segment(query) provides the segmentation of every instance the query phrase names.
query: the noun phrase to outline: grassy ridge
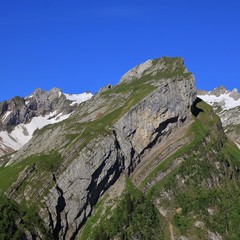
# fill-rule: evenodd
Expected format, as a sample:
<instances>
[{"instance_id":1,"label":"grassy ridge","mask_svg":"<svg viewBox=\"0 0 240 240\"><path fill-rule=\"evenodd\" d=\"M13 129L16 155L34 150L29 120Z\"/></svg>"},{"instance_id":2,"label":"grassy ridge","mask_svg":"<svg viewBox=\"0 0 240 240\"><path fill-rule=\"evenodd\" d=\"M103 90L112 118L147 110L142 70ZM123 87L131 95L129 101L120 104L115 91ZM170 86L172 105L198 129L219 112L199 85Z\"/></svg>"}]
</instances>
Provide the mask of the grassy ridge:
<instances>
[{"instance_id":1,"label":"grassy ridge","mask_svg":"<svg viewBox=\"0 0 240 240\"><path fill-rule=\"evenodd\" d=\"M167 209L172 209L172 213L168 217L174 226L175 233L179 235L184 235L190 238L207 239L207 230L221 234L226 239L240 239L240 232L238 226L240 219L240 207L239 203L240 189L240 177L239 173L240 165L240 152L238 148L225 138L219 119L212 111L211 107L203 102L199 102L196 107L201 110L188 133L194 136L194 141L182 148L163 162L145 179L144 184L151 180L160 171L166 171L172 160L178 157L182 157L185 160L162 180L154 185L147 194L153 199L160 199L160 206ZM170 191L172 195L171 200L167 200L161 197L161 193ZM202 221L204 226L203 229L194 226L196 221ZM181 211L174 211L179 208Z\"/></svg>"}]
</instances>

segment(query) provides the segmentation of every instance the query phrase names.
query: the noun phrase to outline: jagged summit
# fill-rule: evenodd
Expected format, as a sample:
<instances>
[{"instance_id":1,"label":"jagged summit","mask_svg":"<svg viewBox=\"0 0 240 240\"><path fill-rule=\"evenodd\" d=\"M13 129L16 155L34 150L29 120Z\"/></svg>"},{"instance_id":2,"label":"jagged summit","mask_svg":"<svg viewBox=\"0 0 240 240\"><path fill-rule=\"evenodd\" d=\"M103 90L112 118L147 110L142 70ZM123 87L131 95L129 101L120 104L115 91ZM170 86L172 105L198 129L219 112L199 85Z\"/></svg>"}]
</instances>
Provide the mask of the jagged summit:
<instances>
[{"instance_id":1,"label":"jagged summit","mask_svg":"<svg viewBox=\"0 0 240 240\"><path fill-rule=\"evenodd\" d=\"M71 115L80 103L92 98L92 93L74 94L65 94L58 88L54 88L49 91L45 91L39 88L25 98L15 97L9 100L0 103L0 156L19 149L31 139L35 130L40 129L49 124L57 123L66 119Z\"/></svg>"},{"instance_id":2,"label":"jagged summit","mask_svg":"<svg viewBox=\"0 0 240 240\"><path fill-rule=\"evenodd\" d=\"M214 95L219 96L222 94L225 94L227 91L227 89L222 85L218 87L211 91L210 90L210 94Z\"/></svg>"},{"instance_id":3,"label":"jagged summit","mask_svg":"<svg viewBox=\"0 0 240 240\"><path fill-rule=\"evenodd\" d=\"M198 91L198 93L199 97L211 105L218 107L220 107L222 111L227 110L240 106L240 94L236 88L231 91L227 90L224 86L220 86L211 91L208 92L204 91Z\"/></svg>"},{"instance_id":4,"label":"jagged summit","mask_svg":"<svg viewBox=\"0 0 240 240\"><path fill-rule=\"evenodd\" d=\"M217 87L212 90L208 91L204 90L198 90L198 94L201 95L214 95L218 97L223 94L227 94L228 93L232 95L234 94L238 95L239 98L240 94L240 93L239 93L237 88L235 88L232 90L225 89L227 88L223 85L222 85L218 87Z\"/></svg>"}]
</instances>

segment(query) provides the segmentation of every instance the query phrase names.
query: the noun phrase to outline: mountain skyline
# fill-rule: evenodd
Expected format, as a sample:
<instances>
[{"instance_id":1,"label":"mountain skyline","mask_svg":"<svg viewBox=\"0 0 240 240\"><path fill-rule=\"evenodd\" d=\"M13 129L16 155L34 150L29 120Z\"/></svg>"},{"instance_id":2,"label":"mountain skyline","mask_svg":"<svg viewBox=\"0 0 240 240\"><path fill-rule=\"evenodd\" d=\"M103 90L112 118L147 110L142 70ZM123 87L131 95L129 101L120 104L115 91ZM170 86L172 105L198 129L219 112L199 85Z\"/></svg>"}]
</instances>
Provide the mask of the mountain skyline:
<instances>
[{"instance_id":1,"label":"mountain skyline","mask_svg":"<svg viewBox=\"0 0 240 240\"><path fill-rule=\"evenodd\" d=\"M93 96L86 94L80 96L64 94L56 88L47 93L39 89L25 99L17 97L11 100L0 103L0 138L1 142L0 157L0 206L3 211L3 216L0 220L0 232L4 239L53 239L57 240L80 239L110 239L114 238L158 240L163 239L197 239L240 239L239 224L239 177L240 160L239 115L240 95L236 90L229 92L222 86L210 92L197 91L193 74L188 71L181 58L169 58L165 57L145 62L125 73L117 85L106 87Z\"/></svg>"},{"instance_id":2,"label":"mountain skyline","mask_svg":"<svg viewBox=\"0 0 240 240\"><path fill-rule=\"evenodd\" d=\"M240 3L235 0L230 2L214 0L210 2L205 0L198 3L187 0L181 2L174 0L170 2L158 1L136 1L116 3L109 1L100 2L94 1L88 3L73 0L68 2L54 0L50 2L45 0L40 2L25 0L21 2L15 0L11 1L0 1L0 28L1 32L0 45L0 76L1 82L0 101L6 100L16 96L24 97L38 88L49 90L56 86L66 93L79 93L87 91L96 92L103 86L109 83L115 85L126 71L148 59L152 59L164 56L174 57L179 56L184 58L186 67L195 75L197 89L211 90L223 84L227 89L240 88L239 82L240 74L238 70L240 50L239 45L240 35L237 30L240 23L238 11Z\"/></svg>"}]
</instances>

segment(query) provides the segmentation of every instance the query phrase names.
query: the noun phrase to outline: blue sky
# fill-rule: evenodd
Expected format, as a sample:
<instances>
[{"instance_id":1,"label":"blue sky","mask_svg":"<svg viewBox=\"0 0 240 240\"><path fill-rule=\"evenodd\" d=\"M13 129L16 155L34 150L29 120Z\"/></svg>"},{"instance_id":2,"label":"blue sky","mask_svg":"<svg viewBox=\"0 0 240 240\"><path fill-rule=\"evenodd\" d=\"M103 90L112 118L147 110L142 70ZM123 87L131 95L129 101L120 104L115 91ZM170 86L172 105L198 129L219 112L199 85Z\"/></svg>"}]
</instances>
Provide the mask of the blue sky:
<instances>
[{"instance_id":1,"label":"blue sky","mask_svg":"<svg viewBox=\"0 0 240 240\"><path fill-rule=\"evenodd\" d=\"M121 76L128 70L136 65L149 59L165 56L180 56L184 58L186 66L195 74L197 88L209 90L223 84L229 89L240 88L240 0L204 0L200 1L180 0L116 1L40 0L0 0L0 101L16 96L26 96L38 87L47 90L57 86L67 93L80 93L86 91L96 92L99 88L109 83L116 84Z\"/></svg>"}]
</instances>

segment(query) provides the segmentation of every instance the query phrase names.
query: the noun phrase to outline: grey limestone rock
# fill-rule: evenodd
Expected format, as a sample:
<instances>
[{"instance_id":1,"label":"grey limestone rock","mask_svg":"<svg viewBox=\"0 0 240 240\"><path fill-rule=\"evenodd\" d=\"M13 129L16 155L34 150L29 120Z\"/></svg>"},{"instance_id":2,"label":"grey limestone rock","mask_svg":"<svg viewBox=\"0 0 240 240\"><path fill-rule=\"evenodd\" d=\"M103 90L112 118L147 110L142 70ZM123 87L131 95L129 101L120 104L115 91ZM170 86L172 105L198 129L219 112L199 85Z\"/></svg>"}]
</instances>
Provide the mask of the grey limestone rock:
<instances>
[{"instance_id":1,"label":"grey limestone rock","mask_svg":"<svg viewBox=\"0 0 240 240\"><path fill-rule=\"evenodd\" d=\"M57 172L52 172L52 181L54 185L43 198L43 206L40 212L42 218L53 234L54 239L74 239L82 226L91 213L93 207L104 192L123 174L131 174L151 148L158 144L176 130L192 119L191 109L196 97L196 92L193 75L189 74L185 77L186 70L181 59L169 60L171 64L166 65L165 59L151 60L130 71L123 77L118 85L127 83L145 76L149 77L149 82L153 84L154 90L117 118L115 122L104 131L97 134L82 146L85 139L78 138L83 132L86 123L99 124L105 124L97 120L118 109L124 109L131 91L117 93L110 88L97 94L90 100L79 106L75 113L65 122L48 127L38 133L21 149L14 156L14 161L22 160L27 156L44 153L54 150L59 152L63 160L62 164ZM37 103L46 104L41 97L43 92L39 89L35 94ZM62 103L53 99L48 109ZM170 73L167 78L162 78L161 71L167 71L168 69ZM185 74L179 75L170 74L180 69ZM75 137L72 142L68 141L68 134ZM35 108L36 103L32 103L31 108ZM160 73L161 79L157 81ZM54 90L52 95L56 95ZM92 134L91 129L88 134ZM45 110L40 107L41 111Z\"/></svg>"},{"instance_id":2,"label":"grey limestone rock","mask_svg":"<svg viewBox=\"0 0 240 240\"><path fill-rule=\"evenodd\" d=\"M91 212L93 206L110 185L114 183L123 172L130 174L141 160L142 157L148 149L159 142L175 129L180 127L191 118L191 107L196 98L196 92L193 79L186 84L184 80L180 81L169 80L165 81L153 92L136 105L113 125L112 134L100 136L89 143L66 169L61 175L57 176L56 185L45 198L45 203L48 213L52 220L52 226L50 226L56 238L63 239L72 239L77 233ZM49 219L44 219L48 223ZM62 200L62 206L59 205Z\"/></svg>"},{"instance_id":3,"label":"grey limestone rock","mask_svg":"<svg viewBox=\"0 0 240 240\"><path fill-rule=\"evenodd\" d=\"M137 164L140 156L144 154L144 151L161 141L165 137L176 128L181 127L184 122L190 117L192 104L196 98L196 94L193 80L189 81L187 85L182 81L167 80L161 83L159 87L155 91L134 107L126 114L114 125L114 129L118 137L122 151L124 152L126 168L131 172Z\"/></svg>"},{"instance_id":4,"label":"grey limestone rock","mask_svg":"<svg viewBox=\"0 0 240 240\"><path fill-rule=\"evenodd\" d=\"M65 96L63 95L59 89L54 88L49 91L44 91L40 89L35 90L31 95L25 98L17 97L7 101L0 103L0 130L6 130L4 129L10 130L17 125L21 123L26 123L30 122L33 117L44 116L52 112L56 111L56 115L59 113L68 114L73 111L76 107L70 105L71 101L67 100ZM7 117L5 114L8 112Z\"/></svg>"}]
</instances>

